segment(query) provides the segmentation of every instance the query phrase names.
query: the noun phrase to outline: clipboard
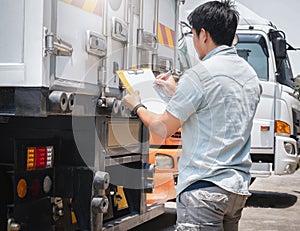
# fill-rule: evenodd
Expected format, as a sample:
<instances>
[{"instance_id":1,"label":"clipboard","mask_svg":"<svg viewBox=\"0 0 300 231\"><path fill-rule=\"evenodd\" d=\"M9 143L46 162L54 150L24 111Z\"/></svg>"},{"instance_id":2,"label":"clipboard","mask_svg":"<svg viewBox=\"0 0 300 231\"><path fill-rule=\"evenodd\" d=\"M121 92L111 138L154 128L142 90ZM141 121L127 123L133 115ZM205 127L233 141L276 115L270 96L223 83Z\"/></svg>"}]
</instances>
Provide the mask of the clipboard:
<instances>
[{"instance_id":1,"label":"clipboard","mask_svg":"<svg viewBox=\"0 0 300 231\"><path fill-rule=\"evenodd\" d=\"M141 69L137 70L120 70L116 72L129 93L129 94L133 94L137 90L140 92L141 102L146 106L148 110L158 114L162 114L165 111L169 98L165 96L163 92L154 85L155 77L151 69Z\"/></svg>"}]
</instances>

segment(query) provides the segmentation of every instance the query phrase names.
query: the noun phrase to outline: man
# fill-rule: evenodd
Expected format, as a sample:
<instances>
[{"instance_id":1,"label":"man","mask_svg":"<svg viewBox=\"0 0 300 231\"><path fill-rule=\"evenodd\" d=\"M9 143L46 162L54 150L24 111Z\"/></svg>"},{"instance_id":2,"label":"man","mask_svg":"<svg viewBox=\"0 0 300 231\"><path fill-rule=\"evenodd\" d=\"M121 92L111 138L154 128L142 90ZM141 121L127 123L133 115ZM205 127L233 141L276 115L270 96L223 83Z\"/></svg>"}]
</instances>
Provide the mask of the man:
<instances>
[{"instance_id":1,"label":"man","mask_svg":"<svg viewBox=\"0 0 300 231\"><path fill-rule=\"evenodd\" d=\"M206 3L196 8L188 17L189 22L192 28L194 46L202 62L189 70L182 76L176 88L171 77L166 80L156 80L157 84L167 89L173 95L168 104L166 110L161 116L150 112L140 104L139 94L127 95L124 100L127 107L135 113L151 131L163 137L169 137L181 127L182 133L182 152L179 163L179 175L177 189L177 230L226 230L231 231L238 230L238 223L247 198L250 194L248 190L250 177L249 170L251 166L250 152L250 136L253 119L260 96L259 82L255 72L246 61L238 56L235 48L231 46L235 35L239 17L231 2L226 0L222 2L216 1Z\"/></svg>"}]
</instances>

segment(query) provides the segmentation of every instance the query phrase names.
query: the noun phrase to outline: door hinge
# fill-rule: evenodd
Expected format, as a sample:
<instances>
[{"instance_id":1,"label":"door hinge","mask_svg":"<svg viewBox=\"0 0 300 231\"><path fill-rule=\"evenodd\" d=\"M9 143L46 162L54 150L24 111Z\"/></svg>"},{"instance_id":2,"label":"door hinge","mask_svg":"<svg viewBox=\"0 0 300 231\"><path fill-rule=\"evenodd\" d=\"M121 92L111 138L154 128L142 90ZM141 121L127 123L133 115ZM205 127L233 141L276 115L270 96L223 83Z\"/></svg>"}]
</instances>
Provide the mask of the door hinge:
<instances>
[{"instance_id":1,"label":"door hinge","mask_svg":"<svg viewBox=\"0 0 300 231\"><path fill-rule=\"evenodd\" d=\"M44 56L50 55L63 56L72 56L73 50L73 48L71 44L62 40L62 39L52 33L53 32L48 33L48 31L45 27L44 29L45 39L44 45Z\"/></svg>"}]
</instances>

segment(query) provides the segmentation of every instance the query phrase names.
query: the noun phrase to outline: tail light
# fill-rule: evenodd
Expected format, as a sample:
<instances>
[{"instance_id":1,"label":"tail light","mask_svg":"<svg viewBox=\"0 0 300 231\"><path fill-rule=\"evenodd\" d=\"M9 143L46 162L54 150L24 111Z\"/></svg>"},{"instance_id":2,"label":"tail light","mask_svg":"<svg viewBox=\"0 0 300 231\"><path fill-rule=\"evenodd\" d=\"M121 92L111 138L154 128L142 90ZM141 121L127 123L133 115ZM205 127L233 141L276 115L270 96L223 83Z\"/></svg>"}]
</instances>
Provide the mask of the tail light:
<instances>
[{"instance_id":1,"label":"tail light","mask_svg":"<svg viewBox=\"0 0 300 231\"><path fill-rule=\"evenodd\" d=\"M27 150L27 170L31 170L47 168L51 168L53 165L54 150L53 146L45 146L41 147L28 147Z\"/></svg>"},{"instance_id":2,"label":"tail light","mask_svg":"<svg viewBox=\"0 0 300 231\"><path fill-rule=\"evenodd\" d=\"M39 194L40 190L40 183L38 179L34 179L33 181L32 179L31 186L31 192L32 196L37 196Z\"/></svg>"}]
</instances>

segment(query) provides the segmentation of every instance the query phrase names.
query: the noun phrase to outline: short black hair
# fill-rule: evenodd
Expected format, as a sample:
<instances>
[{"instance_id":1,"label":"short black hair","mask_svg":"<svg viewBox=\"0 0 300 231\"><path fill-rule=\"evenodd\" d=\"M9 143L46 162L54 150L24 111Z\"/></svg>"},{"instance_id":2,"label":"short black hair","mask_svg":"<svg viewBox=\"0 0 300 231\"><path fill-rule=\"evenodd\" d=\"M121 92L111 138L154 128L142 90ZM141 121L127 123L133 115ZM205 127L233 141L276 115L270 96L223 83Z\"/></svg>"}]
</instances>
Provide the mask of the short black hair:
<instances>
[{"instance_id":1,"label":"short black hair","mask_svg":"<svg viewBox=\"0 0 300 231\"><path fill-rule=\"evenodd\" d=\"M239 14L231 0L225 0L221 1L213 1L205 3L197 7L188 17L189 24L195 29L198 37L202 28L209 32L212 39L216 45L226 45L231 46L235 35L239 19Z\"/></svg>"}]
</instances>

